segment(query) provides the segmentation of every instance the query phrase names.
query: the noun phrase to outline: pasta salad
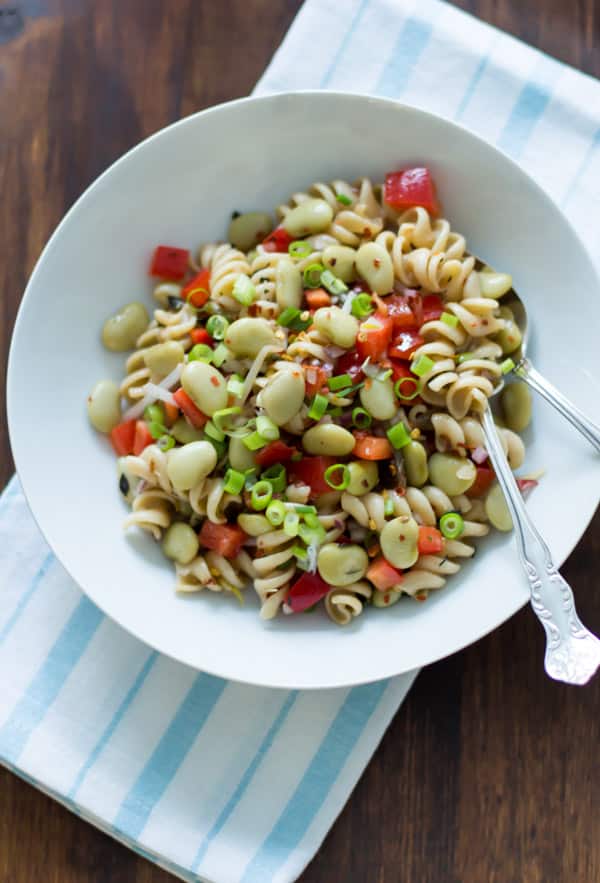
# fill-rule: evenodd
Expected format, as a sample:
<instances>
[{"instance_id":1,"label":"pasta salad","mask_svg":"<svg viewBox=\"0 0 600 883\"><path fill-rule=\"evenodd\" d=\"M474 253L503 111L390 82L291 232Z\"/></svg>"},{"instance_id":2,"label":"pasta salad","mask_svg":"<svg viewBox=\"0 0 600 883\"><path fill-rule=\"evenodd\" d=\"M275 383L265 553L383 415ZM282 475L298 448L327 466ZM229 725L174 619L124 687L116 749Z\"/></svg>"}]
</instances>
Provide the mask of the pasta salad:
<instances>
[{"instance_id":1,"label":"pasta salad","mask_svg":"<svg viewBox=\"0 0 600 883\"><path fill-rule=\"evenodd\" d=\"M334 622L345 625L367 607L388 608L405 596L424 601L474 554L474 541L491 529L510 530L510 517L488 458L479 416L522 342L510 309L500 303L512 286L511 276L481 266L468 252L465 240L441 214L430 170L410 168L388 174L380 186L367 179L315 184L277 208L277 225L266 212L233 213L226 242L205 243L195 255L180 247L158 245L150 263L156 306L151 319L142 302L129 303L104 323L102 343L115 353L129 351L121 384L99 381L87 400L91 425L108 435L118 457L119 490L132 509L124 525L149 531L174 563L178 593L209 591L242 595L249 588L259 596L261 617L308 611L321 604ZM513 382L501 391L500 435L512 470L524 463L524 445L518 433L527 426L532 411L527 387Z\"/></svg>"}]
</instances>

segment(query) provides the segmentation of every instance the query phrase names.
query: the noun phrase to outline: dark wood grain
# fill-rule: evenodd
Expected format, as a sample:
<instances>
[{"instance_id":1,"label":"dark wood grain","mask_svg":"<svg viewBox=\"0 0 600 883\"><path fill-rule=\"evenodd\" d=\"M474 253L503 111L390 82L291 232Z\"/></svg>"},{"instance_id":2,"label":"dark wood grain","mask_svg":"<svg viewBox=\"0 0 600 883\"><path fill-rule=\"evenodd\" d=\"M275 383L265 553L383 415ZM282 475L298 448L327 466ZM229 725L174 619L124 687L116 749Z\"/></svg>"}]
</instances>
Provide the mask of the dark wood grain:
<instances>
[{"instance_id":1,"label":"dark wood grain","mask_svg":"<svg viewBox=\"0 0 600 883\"><path fill-rule=\"evenodd\" d=\"M581 691L550 683L542 673L543 635L525 610L485 640L423 672L317 857L302 877L302 883L560 883L596 883L600 878L598 747L600 743L600 680ZM96 175L136 141L174 119L217 102L247 94L269 60L299 6L300 0L31 0L0 2L0 409L4 408L4 377L10 334L25 282L46 239L66 209ZM0 769L0 883L165 883L173 878L106 837L6 771ZM455 0L455 4L588 72L600 77L600 0ZM600 563L600 517L596 518L563 571L577 587L581 615L590 626L600 629L600 599L596 576ZM0 420L0 487L13 472L4 416Z\"/></svg>"}]
</instances>

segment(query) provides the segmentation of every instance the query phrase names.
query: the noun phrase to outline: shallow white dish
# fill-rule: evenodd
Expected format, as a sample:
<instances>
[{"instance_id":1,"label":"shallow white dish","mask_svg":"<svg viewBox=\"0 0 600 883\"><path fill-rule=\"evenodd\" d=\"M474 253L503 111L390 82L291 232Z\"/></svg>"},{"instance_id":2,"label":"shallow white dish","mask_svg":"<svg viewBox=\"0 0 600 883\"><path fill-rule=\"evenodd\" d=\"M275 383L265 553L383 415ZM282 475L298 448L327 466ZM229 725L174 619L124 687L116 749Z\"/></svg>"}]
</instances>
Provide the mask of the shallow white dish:
<instances>
[{"instance_id":1,"label":"shallow white dish","mask_svg":"<svg viewBox=\"0 0 600 883\"><path fill-rule=\"evenodd\" d=\"M273 687L336 687L385 678L444 657L489 632L522 606L528 596L511 537L495 535L481 542L477 558L423 605L407 600L388 610L370 609L350 627L338 628L323 615L281 617L270 623L260 621L251 590L243 609L232 599L206 593L186 598L174 595L172 568L150 536L121 532L126 509L117 489L114 453L86 421L85 398L97 379L121 377L124 359L103 350L98 336L105 317L126 301L151 297L151 283L145 272L155 243L192 247L224 236L232 210L270 209L313 181L366 174L379 181L387 170L418 162L432 167L446 216L466 236L471 250L512 275L530 310L534 334L532 350L537 366L593 418L600 419L600 349L597 343L598 281L586 252L557 207L513 162L466 130L430 114L386 100L333 93L298 93L238 101L201 112L156 134L120 159L88 189L60 224L43 253L30 280L14 330L8 370L8 410L11 441L20 479L38 524L63 565L98 606L141 640L184 663L221 676ZM600 490L600 464L587 444L544 404L536 403L533 426L526 436L529 469L546 469L546 476L529 501L532 515L561 563L577 543L596 507Z\"/></svg>"}]
</instances>

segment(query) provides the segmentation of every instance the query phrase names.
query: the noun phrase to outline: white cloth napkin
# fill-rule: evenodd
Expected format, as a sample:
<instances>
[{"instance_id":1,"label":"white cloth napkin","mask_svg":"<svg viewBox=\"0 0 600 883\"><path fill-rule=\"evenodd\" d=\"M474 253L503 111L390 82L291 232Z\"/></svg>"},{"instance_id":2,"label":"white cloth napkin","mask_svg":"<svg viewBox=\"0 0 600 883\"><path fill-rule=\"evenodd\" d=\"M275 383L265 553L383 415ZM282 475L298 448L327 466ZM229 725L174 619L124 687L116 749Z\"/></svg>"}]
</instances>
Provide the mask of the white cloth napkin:
<instances>
[{"instance_id":1,"label":"white cloth napkin","mask_svg":"<svg viewBox=\"0 0 600 883\"><path fill-rule=\"evenodd\" d=\"M44 543L25 504L16 478L0 500L0 761L80 815L185 880L224 883L287 883L296 879L317 849L343 806L411 684L415 673L355 689L302 692L250 688L192 671L149 650L102 615L69 578ZM369 92L397 98L461 121L520 160L574 220L600 216L600 84L436 0L308 0L255 91L325 88ZM600 226L578 223L579 231L600 264Z\"/></svg>"}]
</instances>

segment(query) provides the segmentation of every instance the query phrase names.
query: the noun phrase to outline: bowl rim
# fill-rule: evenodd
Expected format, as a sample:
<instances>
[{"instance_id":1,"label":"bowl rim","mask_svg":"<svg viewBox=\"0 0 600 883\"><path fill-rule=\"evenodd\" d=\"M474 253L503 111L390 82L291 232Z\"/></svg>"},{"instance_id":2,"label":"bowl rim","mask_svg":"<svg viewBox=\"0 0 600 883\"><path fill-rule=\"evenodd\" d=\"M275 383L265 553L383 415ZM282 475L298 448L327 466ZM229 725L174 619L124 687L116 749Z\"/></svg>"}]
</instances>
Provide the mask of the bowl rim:
<instances>
[{"instance_id":1,"label":"bowl rim","mask_svg":"<svg viewBox=\"0 0 600 883\"><path fill-rule=\"evenodd\" d=\"M349 688L404 674L414 669L402 668L384 673L375 679L371 677L362 678L353 676L349 681L317 684L303 683L301 677L293 684L274 684L265 680L224 673L213 666L199 668L185 655L156 646L136 632L129 624L107 608L102 600L77 581L50 542L31 502L31 493L20 467L20 451L14 442L16 383L15 354L20 325L24 320L25 305L30 297L47 255L55 246L71 217L82 203L96 190L100 189L116 168L127 163L149 143L159 140L176 129L195 125L199 119L230 112L237 107L252 104L266 104L281 101L316 101L336 99L342 102L353 103L357 101L379 104L388 109L410 111L436 122L441 122L465 134L487 150L499 155L510 165L513 173L535 191L538 198L559 214L589 261L590 269L600 288L600 279L589 249L554 198L506 152L475 132L469 127L442 114L429 111L407 101L401 101L368 93L348 90L306 89L245 96L216 104L188 115L165 126L148 135L119 156L90 183L67 210L49 237L36 261L28 280L20 302L12 331L6 373L6 409L8 420L8 435L17 475L30 512L43 538L65 571L82 592L96 605L101 612L135 638L166 657L199 671L239 683L277 689L302 689L317 690L337 688ZM503 617L493 625L478 628L468 640L460 640L446 655L440 656L434 651L424 657L420 667L436 662L464 649L494 631L525 606L529 599L525 594L522 600L511 606ZM595 513L595 508L589 515L579 536L555 562L559 568L573 551L585 533Z\"/></svg>"}]
</instances>

